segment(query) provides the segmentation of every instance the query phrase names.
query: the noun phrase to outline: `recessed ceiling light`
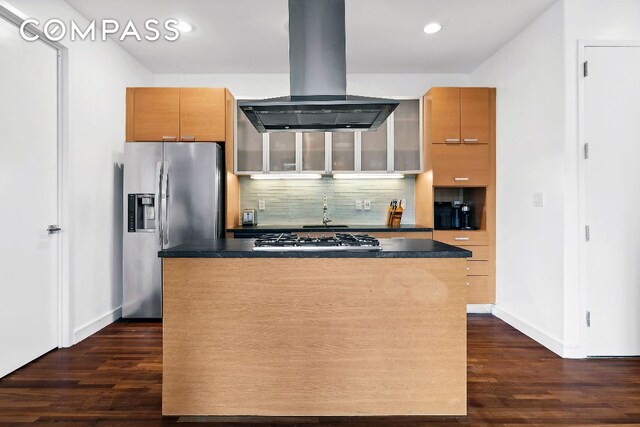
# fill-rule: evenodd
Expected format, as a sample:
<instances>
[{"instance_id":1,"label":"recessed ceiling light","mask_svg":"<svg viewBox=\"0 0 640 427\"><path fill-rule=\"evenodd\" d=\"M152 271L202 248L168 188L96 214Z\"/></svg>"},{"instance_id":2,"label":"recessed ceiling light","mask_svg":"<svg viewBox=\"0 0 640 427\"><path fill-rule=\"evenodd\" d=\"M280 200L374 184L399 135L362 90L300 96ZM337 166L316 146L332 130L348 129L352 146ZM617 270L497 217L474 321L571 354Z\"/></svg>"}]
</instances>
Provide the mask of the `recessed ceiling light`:
<instances>
[{"instance_id":1,"label":"recessed ceiling light","mask_svg":"<svg viewBox=\"0 0 640 427\"><path fill-rule=\"evenodd\" d=\"M193 28L192 27L189 23L183 21L179 21L177 25L176 24L176 29L177 29L182 33L191 32Z\"/></svg>"},{"instance_id":2,"label":"recessed ceiling light","mask_svg":"<svg viewBox=\"0 0 640 427\"><path fill-rule=\"evenodd\" d=\"M442 28L442 26L438 23L433 22L428 24L424 27L424 32L427 34L433 34L439 32Z\"/></svg>"}]
</instances>

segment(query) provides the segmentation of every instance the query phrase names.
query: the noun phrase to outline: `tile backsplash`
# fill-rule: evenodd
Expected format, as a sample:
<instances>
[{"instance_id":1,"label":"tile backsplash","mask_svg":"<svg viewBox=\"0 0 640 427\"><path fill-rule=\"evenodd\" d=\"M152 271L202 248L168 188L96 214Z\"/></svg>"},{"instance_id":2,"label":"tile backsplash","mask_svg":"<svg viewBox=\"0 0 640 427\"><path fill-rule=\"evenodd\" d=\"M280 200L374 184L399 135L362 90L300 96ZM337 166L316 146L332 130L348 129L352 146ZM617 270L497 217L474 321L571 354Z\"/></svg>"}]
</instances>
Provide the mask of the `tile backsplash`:
<instances>
[{"instance_id":1,"label":"tile backsplash","mask_svg":"<svg viewBox=\"0 0 640 427\"><path fill-rule=\"evenodd\" d=\"M258 211L258 224L264 225L309 224L322 224L322 195L326 192L328 199L328 211L333 219L332 224L347 224L379 225L385 223L388 205L392 199L405 199L406 206L402 219L403 224L415 224L414 189L414 176L408 176L402 179L358 180L339 180L327 177L317 180L253 180L244 175L240 180L241 209L250 208L258 209L260 199L265 202L265 210ZM371 200L371 211L355 210L356 200Z\"/></svg>"}]
</instances>

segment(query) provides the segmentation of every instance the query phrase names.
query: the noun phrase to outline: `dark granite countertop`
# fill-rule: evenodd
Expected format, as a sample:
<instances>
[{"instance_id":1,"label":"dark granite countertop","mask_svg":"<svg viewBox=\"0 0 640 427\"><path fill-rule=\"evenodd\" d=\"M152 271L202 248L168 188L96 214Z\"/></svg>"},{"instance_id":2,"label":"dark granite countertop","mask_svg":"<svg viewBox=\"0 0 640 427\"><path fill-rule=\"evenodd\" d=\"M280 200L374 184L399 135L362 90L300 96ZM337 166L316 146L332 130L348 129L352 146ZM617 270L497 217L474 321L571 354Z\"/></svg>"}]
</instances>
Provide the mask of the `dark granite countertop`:
<instances>
[{"instance_id":1,"label":"dark granite countertop","mask_svg":"<svg viewBox=\"0 0 640 427\"><path fill-rule=\"evenodd\" d=\"M429 232L433 231L432 228L419 225L409 224L402 224L397 227L393 227L386 225L348 225L348 227L336 227L330 224L326 226L320 225L316 227L304 227L301 225L267 225L245 226L237 226L227 229L227 232L252 234L267 233L277 233L290 232L294 233L315 232L360 232Z\"/></svg>"},{"instance_id":2,"label":"dark granite countertop","mask_svg":"<svg viewBox=\"0 0 640 427\"><path fill-rule=\"evenodd\" d=\"M472 256L472 252L467 250L428 239L379 239L382 250L374 252L324 251L317 252L295 251L271 252L253 251L254 239L220 239L218 240L206 240L191 242L163 250L158 253L158 257L169 258L467 258Z\"/></svg>"}]
</instances>

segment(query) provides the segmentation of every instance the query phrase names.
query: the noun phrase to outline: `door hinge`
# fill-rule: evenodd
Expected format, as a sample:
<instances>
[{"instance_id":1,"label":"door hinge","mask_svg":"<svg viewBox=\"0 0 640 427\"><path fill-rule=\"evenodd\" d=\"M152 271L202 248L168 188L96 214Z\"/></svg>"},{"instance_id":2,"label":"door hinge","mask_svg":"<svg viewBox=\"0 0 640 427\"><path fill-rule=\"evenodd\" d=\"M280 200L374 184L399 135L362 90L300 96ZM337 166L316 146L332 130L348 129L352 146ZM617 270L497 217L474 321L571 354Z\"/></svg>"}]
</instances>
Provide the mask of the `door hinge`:
<instances>
[{"instance_id":1,"label":"door hinge","mask_svg":"<svg viewBox=\"0 0 640 427\"><path fill-rule=\"evenodd\" d=\"M590 311L586 311L586 323L587 327L590 327L591 325Z\"/></svg>"},{"instance_id":2,"label":"door hinge","mask_svg":"<svg viewBox=\"0 0 640 427\"><path fill-rule=\"evenodd\" d=\"M589 154L590 156L589 149L589 145L590 144L586 143L584 145L584 157L585 159L589 159Z\"/></svg>"},{"instance_id":3,"label":"door hinge","mask_svg":"<svg viewBox=\"0 0 640 427\"><path fill-rule=\"evenodd\" d=\"M591 226L587 225L585 227L585 237L586 241L590 241L590 227Z\"/></svg>"},{"instance_id":4,"label":"door hinge","mask_svg":"<svg viewBox=\"0 0 640 427\"><path fill-rule=\"evenodd\" d=\"M585 61L583 64L583 76L586 77L588 76L588 61Z\"/></svg>"}]
</instances>

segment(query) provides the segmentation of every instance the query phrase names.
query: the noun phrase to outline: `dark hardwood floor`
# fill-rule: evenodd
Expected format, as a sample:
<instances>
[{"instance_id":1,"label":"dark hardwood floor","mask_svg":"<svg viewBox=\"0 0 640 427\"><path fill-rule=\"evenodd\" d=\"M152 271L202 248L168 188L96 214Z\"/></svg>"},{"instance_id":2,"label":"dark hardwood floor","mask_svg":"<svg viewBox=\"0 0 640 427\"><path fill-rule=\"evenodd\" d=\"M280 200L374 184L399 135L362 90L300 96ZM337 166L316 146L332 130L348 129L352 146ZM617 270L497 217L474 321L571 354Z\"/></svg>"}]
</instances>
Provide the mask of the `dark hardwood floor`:
<instances>
[{"instance_id":1,"label":"dark hardwood floor","mask_svg":"<svg viewBox=\"0 0 640 427\"><path fill-rule=\"evenodd\" d=\"M474 315L469 317L468 416L448 418L435 417L276 418L227 418L193 425L267 426L284 425L359 427L367 426L402 427L461 424L474 425L561 424L640 424L640 359L563 360L501 321L490 316ZM161 323L117 322L70 349L55 350L8 376L0 380L0 425L13 426L29 423L60 426L169 426L195 420L161 417Z\"/></svg>"}]
</instances>

